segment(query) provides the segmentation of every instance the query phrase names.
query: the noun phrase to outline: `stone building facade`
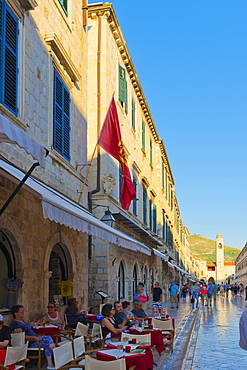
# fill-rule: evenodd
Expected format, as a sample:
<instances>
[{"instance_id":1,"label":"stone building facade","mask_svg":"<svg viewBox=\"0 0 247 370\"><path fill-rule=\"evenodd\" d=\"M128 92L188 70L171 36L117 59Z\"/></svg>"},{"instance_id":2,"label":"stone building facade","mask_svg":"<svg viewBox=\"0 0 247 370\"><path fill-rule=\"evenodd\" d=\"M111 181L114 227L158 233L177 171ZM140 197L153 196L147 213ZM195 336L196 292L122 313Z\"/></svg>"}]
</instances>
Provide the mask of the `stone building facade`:
<instances>
[{"instance_id":1,"label":"stone building facade","mask_svg":"<svg viewBox=\"0 0 247 370\"><path fill-rule=\"evenodd\" d=\"M89 178L89 196L93 213L99 218L103 217L106 207L110 210L116 221L115 228L131 236L147 247L148 252L131 250L126 251L123 246L119 246L99 243L97 239L92 239L89 275L89 298L91 304L99 303L101 299L95 300L95 291L104 290L111 296L110 301L117 299L126 299L132 301L137 282L143 281L149 295L155 280L159 281L164 289L164 296L168 298L168 288L170 279L176 279L178 283L187 282L188 278L194 278L185 270L188 250L188 237L189 233L182 222L179 208L175 193L174 181L164 145L157 131L140 82L115 13L112 4L107 3L91 4L88 9L89 21L88 42L90 46L88 56L88 75L90 79L88 86L88 122L90 129L88 133L88 149L89 157L92 161ZM116 103L122 137L128 157L128 162L137 194L137 200L133 201L128 211L124 211L121 206L120 189L121 169L119 163L102 149L95 150L95 146L113 94ZM109 186L105 187L107 181Z\"/></svg>"},{"instance_id":2,"label":"stone building facade","mask_svg":"<svg viewBox=\"0 0 247 370\"><path fill-rule=\"evenodd\" d=\"M164 297L168 298L168 283L173 278L180 282L193 278L187 264L188 244L188 231L183 225L175 193L174 181L164 145L157 131L143 91L112 5L107 3L89 6L87 19L87 1L39 0L0 0L1 14L0 38L5 47L1 49L1 59L5 67L0 70L0 203L2 208L24 176L28 173L27 179L8 206L0 211L0 281L10 277L9 287L17 277L24 283L19 289L17 303L25 305L26 319L35 319L45 312L48 301L62 294L64 306L69 295L77 296L81 307L98 306L102 299L95 291L103 291L111 296L110 300L121 299L132 299L138 281L144 282L150 295L154 280L159 280L164 289ZM128 161L137 192L137 199L133 201L129 211L124 211L121 207L119 196L120 173L119 164L98 147L93 154L101 126L114 91L123 139L128 153ZM106 225L101 219L108 207L117 222L115 228ZM0 286L0 299L3 303L6 287ZM0 302L3 313L9 313L8 307ZM67 283L67 295L64 287Z\"/></svg>"},{"instance_id":3,"label":"stone building facade","mask_svg":"<svg viewBox=\"0 0 247 370\"><path fill-rule=\"evenodd\" d=\"M242 283L246 288L247 282L247 243L246 243L236 259L235 264L235 279L233 282L238 284Z\"/></svg>"}]
</instances>

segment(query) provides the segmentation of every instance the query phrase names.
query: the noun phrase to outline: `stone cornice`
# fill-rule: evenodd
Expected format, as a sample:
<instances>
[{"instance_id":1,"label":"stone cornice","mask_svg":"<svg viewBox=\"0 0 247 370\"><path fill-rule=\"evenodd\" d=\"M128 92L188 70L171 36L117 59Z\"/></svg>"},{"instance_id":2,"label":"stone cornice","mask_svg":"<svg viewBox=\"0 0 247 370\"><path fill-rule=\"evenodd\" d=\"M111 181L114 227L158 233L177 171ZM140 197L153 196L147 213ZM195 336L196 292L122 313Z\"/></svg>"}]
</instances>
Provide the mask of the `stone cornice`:
<instances>
[{"instance_id":1,"label":"stone cornice","mask_svg":"<svg viewBox=\"0 0 247 370\"><path fill-rule=\"evenodd\" d=\"M72 82L76 82L80 80L81 78L80 74L75 66L72 61L55 32L47 34L46 34L44 39L47 45L49 45L51 49L59 60L60 62L63 66L67 73L70 77Z\"/></svg>"},{"instance_id":2,"label":"stone cornice","mask_svg":"<svg viewBox=\"0 0 247 370\"><path fill-rule=\"evenodd\" d=\"M88 5L88 17L94 20L99 16L106 18L108 22L117 46L121 55L124 64L127 71L134 90L142 110L143 116L148 124L154 138L157 144L159 144L162 158L167 168L170 175L172 184L174 184L174 181L163 141L159 136L153 120L152 115L150 110L146 99L138 76L133 62L125 40L122 31L112 4L108 3L101 3L97 4Z\"/></svg>"}]
</instances>

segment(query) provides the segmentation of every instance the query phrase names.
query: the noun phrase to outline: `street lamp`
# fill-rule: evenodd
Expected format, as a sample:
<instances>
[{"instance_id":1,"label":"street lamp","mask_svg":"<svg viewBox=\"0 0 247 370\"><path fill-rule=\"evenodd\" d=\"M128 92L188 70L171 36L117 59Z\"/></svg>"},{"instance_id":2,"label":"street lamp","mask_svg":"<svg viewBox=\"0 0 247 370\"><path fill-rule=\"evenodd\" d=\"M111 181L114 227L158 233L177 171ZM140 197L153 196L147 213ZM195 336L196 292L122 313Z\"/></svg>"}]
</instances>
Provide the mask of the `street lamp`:
<instances>
[{"instance_id":1,"label":"street lamp","mask_svg":"<svg viewBox=\"0 0 247 370\"><path fill-rule=\"evenodd\" d=\"M102 217L101 221L105 223L107 225L113 228L115 227L116 220L115 219L112 213L109 209L108 207L108 210L105 211L105 215Z\"/></svg>"}]
</instances>

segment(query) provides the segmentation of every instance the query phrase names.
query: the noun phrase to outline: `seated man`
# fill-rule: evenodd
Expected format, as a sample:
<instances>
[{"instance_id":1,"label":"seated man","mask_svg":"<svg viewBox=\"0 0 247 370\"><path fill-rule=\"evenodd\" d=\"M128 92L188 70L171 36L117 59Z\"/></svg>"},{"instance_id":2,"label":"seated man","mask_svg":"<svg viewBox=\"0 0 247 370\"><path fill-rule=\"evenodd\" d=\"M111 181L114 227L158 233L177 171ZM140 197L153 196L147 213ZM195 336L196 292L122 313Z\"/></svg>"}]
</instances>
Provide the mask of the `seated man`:
<instances>
[{"instance_id":1,"label":"seated man","mask_svg":"<svg viewBox=\"0 0 247 370\"><path fill-rule=\"evenodd\" d=\"M144 310L142 308L142 302L137 302L135 303L135 307L132 311L132 312L137 319L138 321L147 320L148 320L148 317Z\"/></svg>"},{"instance_id":2,"label":"seated man","mask_svg":"<svg viewBox=\"0 0 247 370\"><path fill-rule=\"evenodd\" d=\"M126 315L123 313L123 309L122 304L120 301L115 301L114 303L115 313L113 316L115 320L115 327L118 328L123 328L121 327L127 326L127 328L131 327L134 323L130 323L129 319L130 319L129 315Z\"/></svg>"}]
</instances>

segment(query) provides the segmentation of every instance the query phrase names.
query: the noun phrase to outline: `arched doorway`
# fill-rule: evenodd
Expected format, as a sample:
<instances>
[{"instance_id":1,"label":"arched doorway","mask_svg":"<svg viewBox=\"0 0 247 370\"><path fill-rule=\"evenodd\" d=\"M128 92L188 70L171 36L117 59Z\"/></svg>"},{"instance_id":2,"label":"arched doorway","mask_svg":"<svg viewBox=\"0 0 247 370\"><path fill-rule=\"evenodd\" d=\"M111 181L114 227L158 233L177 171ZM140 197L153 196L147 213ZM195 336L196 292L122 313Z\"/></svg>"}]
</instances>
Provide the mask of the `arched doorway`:
<instances>
[{"instance_id":1,"label":"arched doorway","mask_svg":"<svg viewBox=\"0 0 247 370\"><path fill-rule=\"evenodd\" d=\"M57 296L63 295L63 303L66 304L67 302L67 297L73 294L71 290L66 297L64 294L61 294L61 283L69 280L69 270L70 258L68 261L68 254L65 246L61 243L57 243L53 248L50 255L49 264L49 269L52 273L49 279L49 301L55 301L59 299ZM60 304L62 303L60 298ZM71 287L73 285L71 282Z\"/></svg>"},{"instance_id":2,"label":"arched doorway","mask_svg":"<svg viewBox=\"0 0 247 370\"><path fill-rule=\"evenodd\" d=\"M20 279L16 277L16 260L12 246L7 236L4 232L0 231L0 282L3 282L0 285L0 306L3 306L5 308L10 308L14 305L17 304L17 300L18 290L22 285L23 283Z\"/></svg>"},{"instance_id":3,"label":"arched doorway","mask_svg":"<svg viewBox=\"0 0 247 370\"><path fill-rule=\"evenodd\" d=\"M119 266L118 275L118 300L125 298L125 273L123 261L121 261Z\"/></svg>"},{"instance_id":4,"label":"arched doorway","mask_svg":"<svg viewBox=\"0 0 247 370\"><path fill-rule=\"evenodd\" d=\"M133 276L132 289L133 297L137 290L138 278L138 274L137 265L135 264L133 268Z\"/></svg>"}]
</instances>

